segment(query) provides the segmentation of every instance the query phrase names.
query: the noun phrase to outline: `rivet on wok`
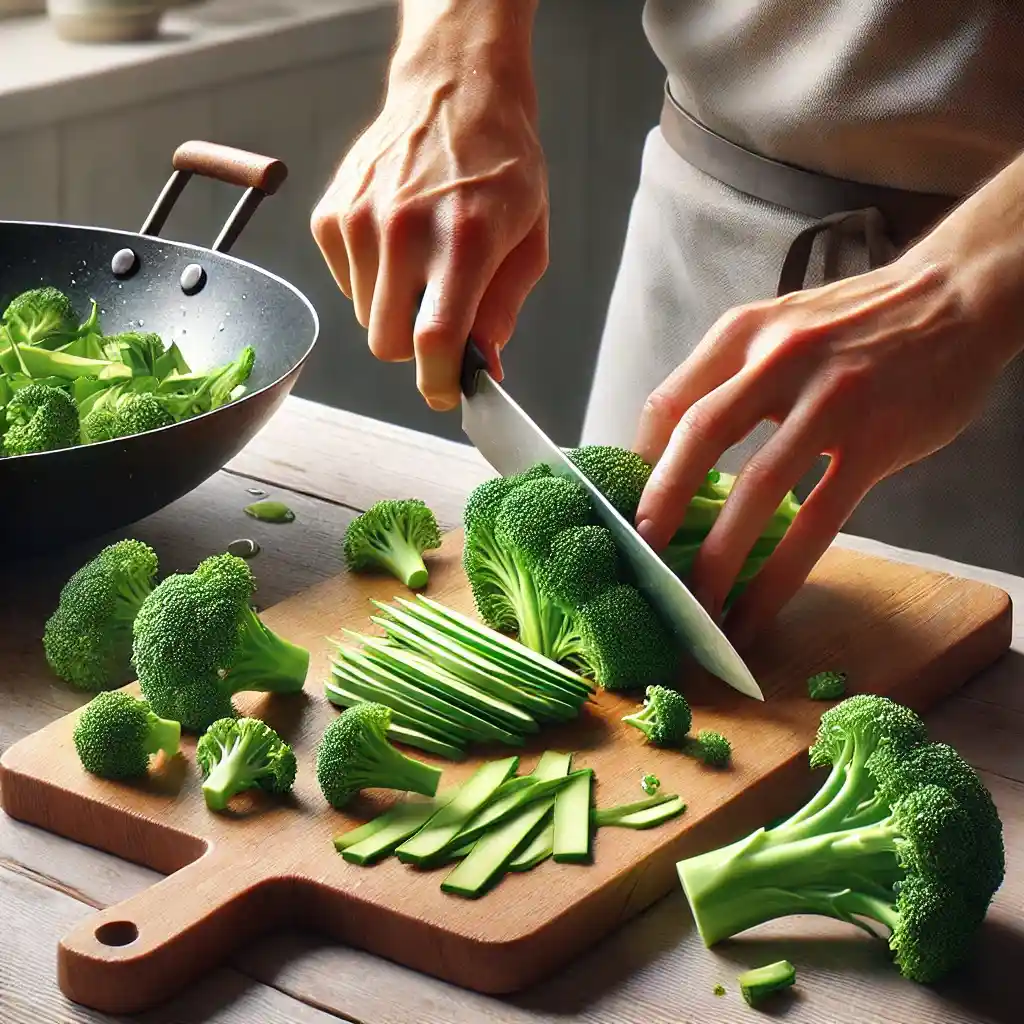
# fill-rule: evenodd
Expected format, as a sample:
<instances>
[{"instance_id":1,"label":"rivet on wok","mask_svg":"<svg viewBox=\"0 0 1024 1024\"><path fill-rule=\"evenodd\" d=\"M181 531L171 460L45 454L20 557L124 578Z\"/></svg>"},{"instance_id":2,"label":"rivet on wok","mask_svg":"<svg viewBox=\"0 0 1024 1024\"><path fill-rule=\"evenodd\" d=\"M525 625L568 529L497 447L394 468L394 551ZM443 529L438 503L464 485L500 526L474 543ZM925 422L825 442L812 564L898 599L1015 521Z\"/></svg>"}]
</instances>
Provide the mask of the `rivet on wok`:
<instances>
[{"instance_id":1,"label":"rivet on wok","mask_svg":"<svg viewBox=\"0 0 1024 1024\"><path fill-rule=\"evenodd\" d=\"M111 269L114 275L119 278L126 278L130 276L138 269L139 263L136 253L131 248L124 248L115 253L111 261Z\"/></svg>"},{"instance_id":2,"label":"rivet on wok","mask_svg":"<svg viewBox=\"0 0 1024 1024\"><path fill-rule=\"evenodd\" d=\"M185 267L181 274L180 283L183 292L189 295L194 294L202 288L206 280L206 274L204 269L200 265L192 263Z\"/></svg>"}]
</instances>

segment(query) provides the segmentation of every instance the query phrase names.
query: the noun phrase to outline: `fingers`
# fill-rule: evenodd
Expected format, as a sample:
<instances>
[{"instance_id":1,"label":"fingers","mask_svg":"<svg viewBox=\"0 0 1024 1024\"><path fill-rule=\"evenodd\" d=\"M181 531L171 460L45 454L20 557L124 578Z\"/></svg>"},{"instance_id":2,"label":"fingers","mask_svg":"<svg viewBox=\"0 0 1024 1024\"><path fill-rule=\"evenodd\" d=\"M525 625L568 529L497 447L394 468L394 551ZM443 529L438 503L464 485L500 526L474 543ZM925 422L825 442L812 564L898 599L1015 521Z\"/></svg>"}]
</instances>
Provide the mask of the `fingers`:
<instances>
[{"instance_id":1,"label":"fingers","mask_svg":"<svg viewBox=\"0 0 1024 1024\"><path fill-rule=\"evenodd\" d=\"M335 212L333 188L323 196L311 215L310 228L313 236L339 288L346 297L351 299L351 282L348 255L339 220Z\"/></svg>"},{"instance_id":2,"label":"fingers","mask_svg":"<svg viewBox=\"0 0 1024 1024\"><path fill-rule=\"evenodd\" d=\"M766 406L766 389L762 389L752 372L733 377L690 405L675 427L663 454L651 473L640 500L636 516L637 530L656 551L665 547L683 520L688 503L724 451L745 437L763 417Z\"/></svg>"},{"instance_id":3,"label":"fingers","mask_svg":"<svg viewBox=\"0 0 1024 1024\"><path fill-rule=\"evenodd\" d=\"M769 623L798 590L870 487L863 482L866 477L834 459L823 477L804 503L787 532L759 574L754 577L737 600L726 621L726 631L737 647L746 647L760 630Z\"/></svg>"},{"instance_id":4,"label":"fingers","mask_svg":"<svg viewBox=\"0 0 1024 1024\"><path fill-rule=\"evenodd\" d=\"M653 466L665 451L679 421L695 403L743 368L747 345L760 325L762 317L756 307L741 307L726 314L710 330L688 359L675 370L649 397L641 414L633 450Z\"/></svg>"},{"instance_id":5,"label":"fingers","mask_svg":"<svg viewBox=\"0 0 1024 1024\"><path fill-rule=\"evenodd\" d=\"M712 528L701 544L693 564L691 583L695 595L713 616L717 617L750 552L786 495L812 467L826 444L818 408L809 404L804 407L797 406L781 426L749 460L738 475L728 498Z\"/></svg>"},{"instance_id":6,"label":"fingers","mask_svg":"<svg viewBox=\"0 0 1024 1024\"><path fill-rule=\"evenodd\" d=\"M368 328L368 347L375 357L384 362L398 362L412 360L415 354L413 337L419 298L424 289L425 273L423 259L426 247L414 226L392 226L381 247L376 281L373 286Z\"/></svg>"}]
</instances>

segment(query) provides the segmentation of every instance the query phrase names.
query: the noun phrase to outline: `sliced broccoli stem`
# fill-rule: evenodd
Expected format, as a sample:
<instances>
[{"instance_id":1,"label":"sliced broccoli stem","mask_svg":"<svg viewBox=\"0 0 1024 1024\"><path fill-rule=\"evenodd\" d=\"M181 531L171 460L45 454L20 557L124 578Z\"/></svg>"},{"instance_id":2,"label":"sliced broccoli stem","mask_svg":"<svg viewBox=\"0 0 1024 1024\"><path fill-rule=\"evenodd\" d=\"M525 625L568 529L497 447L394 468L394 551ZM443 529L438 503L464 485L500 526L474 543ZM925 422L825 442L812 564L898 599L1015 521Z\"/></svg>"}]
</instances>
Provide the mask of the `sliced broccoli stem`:
<instances>
[{"instance_id":1,"label":"sliced broccoli stem","mask_svg":"<svg viewBox=\"0 0 1024 1024\"><path fill-rule=\"evenodd\" d=\"M180 746L181 726L179 722L162 718L151 711L148 714L149 731L146 738L145 752L150 755L162 751L170 758L178 752Z\"/></svg>"},{"instance_id":2,"label":"sliced broccoli stem","mask_svg":"<svg viewBox=\"0 0 1024 1024\"><path fill-rule=\"evenodd\" d=\"M212 810L223 810L233 795L247 788L255 776L251 760L251 752L247 749L247 745L236 740L234 744L216 764L203 784L202 789L207 806Z\"/></svg>"},{"instance_id":3,"label":"sliced broccoli stem","mask_svg":"<svg viewBox=\"0 0 1024 1024\"><path fill-rule=\"evenodd\" d=\"M412 590L418 590L425 586L428 580L428 573L421 552L398 527L389 530L380 537L373 537L371 542L382 565Z\"/></svg>"},{"instance_id":4,"label":"sliced broccoli stem","mask_svg":"<svg viewBox=\"0 0 1024 1024\"><path fill-rule=\"evenodd\" d=\"M244 612L239 647L226 679L233 692L249 691L289 693L301 691L309 669L309 650L286 640L263 624L251 607L247 605Z\"/></svg>"},{"instance_id":5,"label":"sliced broccoli stem","mask_svg":"<svg viewBox=\"0 0 1024 1024\"><path fill-rule=\"evenodd\" d=\"M896 896L893 887L902 874L895 856L899 834L890 820L876 826L794 839L785 826L759 831L730 846L679 863L679 877L688 898L702 939L708 947L737 933L779 917L797 914L816 914L851 921L852 912L881 919L864 909L851 912L850 893L859 895L863 908L876 908L894 903Z\"/></svg>"}]
</instances>

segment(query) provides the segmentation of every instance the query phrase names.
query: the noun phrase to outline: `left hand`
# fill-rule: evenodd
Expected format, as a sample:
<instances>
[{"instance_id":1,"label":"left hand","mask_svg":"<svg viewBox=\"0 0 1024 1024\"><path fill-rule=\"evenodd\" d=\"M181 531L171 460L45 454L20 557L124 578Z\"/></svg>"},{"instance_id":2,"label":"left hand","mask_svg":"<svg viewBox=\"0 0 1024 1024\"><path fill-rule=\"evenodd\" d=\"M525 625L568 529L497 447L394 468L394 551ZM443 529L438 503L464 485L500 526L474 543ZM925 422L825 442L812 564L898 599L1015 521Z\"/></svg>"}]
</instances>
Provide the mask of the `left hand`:
<instances>
[{"instance_id":1,"label":"left hand","mask_svg":"<svg viewBox=\"0 0 1024 1024\"><path fill-rule=\"evenodd\" d=\"M657 551L666 544L679 525L688 502L719 457L765 419L780 426L739 472L734 489L695 559L690 586L716 619L748 552L779 503L823 453L831 463L778 547L732 608L725 625L737 646L746 644L796 592L868 490L877 482L947 445L976 417L1007 358L988 341L1002 327L980 313L971 278L952 269L952 260L925 260L912 251L892 264L846 280L734 309L712 328L691 356L652 393L643 410L635 448L654 468L635 517L640 532Z\"/></svg>"}]
</instances>

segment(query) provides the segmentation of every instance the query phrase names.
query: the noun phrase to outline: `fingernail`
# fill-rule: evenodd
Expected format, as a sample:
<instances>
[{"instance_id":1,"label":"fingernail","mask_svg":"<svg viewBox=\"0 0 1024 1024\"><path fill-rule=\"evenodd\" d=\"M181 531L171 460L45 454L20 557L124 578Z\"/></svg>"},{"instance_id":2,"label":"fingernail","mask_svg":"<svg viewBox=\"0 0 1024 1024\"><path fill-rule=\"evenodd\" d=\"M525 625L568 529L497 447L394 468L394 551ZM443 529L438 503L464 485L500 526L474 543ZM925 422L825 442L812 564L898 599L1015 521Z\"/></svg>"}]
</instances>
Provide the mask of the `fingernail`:
<instances>
[{"instance_id":1,"label":"fingernail","mask_svg":"<svg viewBox=\"0 0 1024 1024\"><path fill-rule=\"evenodd\" d=\"M637 532L646 543L653 545L656 529L655 525L653 521L645 518L638 523L636 527Z\"/></svg>"}]
</instances>

